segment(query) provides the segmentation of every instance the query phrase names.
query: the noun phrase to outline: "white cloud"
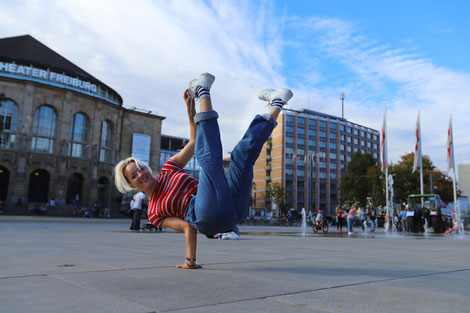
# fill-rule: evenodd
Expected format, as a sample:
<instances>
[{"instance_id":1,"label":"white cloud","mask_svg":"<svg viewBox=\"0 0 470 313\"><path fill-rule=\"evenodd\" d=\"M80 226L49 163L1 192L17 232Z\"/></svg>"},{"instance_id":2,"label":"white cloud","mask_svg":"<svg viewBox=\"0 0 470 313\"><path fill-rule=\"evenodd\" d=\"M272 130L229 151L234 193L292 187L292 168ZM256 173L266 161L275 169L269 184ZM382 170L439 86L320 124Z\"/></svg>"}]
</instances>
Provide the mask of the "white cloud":
<instances>
[{"instance_id":1,"label":"white cloud","mask_svg":"<svg viewBox=\"0 0 470 313\"><path fill-rule=\"evenodd\" d=\"M453 113L457 163L470 161L469 126L465 118L470 112L470 74L439 67L430 60L423 58L415 51L404 51L367 37L357 30L358 26L339 19L324 17L302 19L279 12L274 3L266 0L257 5L250 1L151 1L147 0L137 1L5 1L0 0L0 37L14 36L28 33L119 92L128 107L135 106L153 111L165 117L163 133L179 136L189 136L182 94L189 80L205 70L214 73L217 77L212 92L213 102L219 112L223 143L226 151L232 149L255 113L264 112L264 104L255 98L258 90L264 87L284 87L288 82L292 86L296 95L289 106L298 109L306 107L333 115L342 115L338 93L343 90L346 95L345 115L350 120L377 129L381 128L383 107L387 105L388 115L390 158L396 162L403 153L412 151L414 144L413 134L417 111L421 111L423 150L439 168L445 169L445 144L449 115ZM295 61L296 67L288 68ZM331 71L338 71L335 77Z\"/></svg>"}]
</instances>

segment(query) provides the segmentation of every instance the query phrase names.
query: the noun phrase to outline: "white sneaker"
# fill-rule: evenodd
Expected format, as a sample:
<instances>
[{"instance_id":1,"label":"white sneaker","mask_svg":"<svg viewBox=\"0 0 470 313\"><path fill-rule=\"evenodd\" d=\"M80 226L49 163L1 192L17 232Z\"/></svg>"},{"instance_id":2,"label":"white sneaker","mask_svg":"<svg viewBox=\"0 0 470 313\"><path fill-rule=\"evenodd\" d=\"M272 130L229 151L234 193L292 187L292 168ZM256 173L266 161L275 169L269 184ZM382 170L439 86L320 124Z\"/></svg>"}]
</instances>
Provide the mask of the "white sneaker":
<instances>
[{"instance_id":1,"label":"white sneaker","mask_svg":"<svg viewBox=\"0 0 470 313\"><path fill-rule=\"evenodd\" d=\"M210 90L211 87L215 79L215 76L209 73L202 73L198 79L194 79L190 81L188 88L188 90L192 98L196 98L196 90L198 86L201 86L208 90Z\"/></svg>"},{"instance_id":2,"label":"white sneaker","mask_svg":"<svg viewBox=\"0 0 470 313\"><path fill-rule=\"evenodd\" d=\"M269 103L270 103L275 99L281 99L281 100L284 104L288 102L293 96L293 92L289 89L285 88L281 88L280 90L276 91L275 89L269 88L265 88L258 93L258 98Z\"/></svg>"}]
</instances>

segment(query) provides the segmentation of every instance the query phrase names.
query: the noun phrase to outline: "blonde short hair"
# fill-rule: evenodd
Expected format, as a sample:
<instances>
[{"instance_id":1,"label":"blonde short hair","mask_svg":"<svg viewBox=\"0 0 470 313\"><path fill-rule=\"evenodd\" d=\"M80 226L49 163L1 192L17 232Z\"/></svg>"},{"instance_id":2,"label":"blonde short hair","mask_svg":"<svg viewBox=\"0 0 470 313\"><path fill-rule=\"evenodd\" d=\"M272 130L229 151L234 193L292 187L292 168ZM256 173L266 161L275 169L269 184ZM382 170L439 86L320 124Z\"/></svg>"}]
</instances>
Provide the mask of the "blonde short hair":
<instances>
[{"instance_id":1,"label":"blonde short hair","mask_svg":"<svg viewBox=\"0 0 470 313\"><path fill-rule=\"evenodd\" d=\"M127 178L125 177L124 172L127 165L131 163L135 163L139 171L141 171L144 169L148 170L152 175L152 171L148 165L137 159L130 156L128 159L122 160L115 166L114 171L115 184L117 188L121 193L125 193L133 190L137 188L133 188Z\"/></svg>"}]
</instances>

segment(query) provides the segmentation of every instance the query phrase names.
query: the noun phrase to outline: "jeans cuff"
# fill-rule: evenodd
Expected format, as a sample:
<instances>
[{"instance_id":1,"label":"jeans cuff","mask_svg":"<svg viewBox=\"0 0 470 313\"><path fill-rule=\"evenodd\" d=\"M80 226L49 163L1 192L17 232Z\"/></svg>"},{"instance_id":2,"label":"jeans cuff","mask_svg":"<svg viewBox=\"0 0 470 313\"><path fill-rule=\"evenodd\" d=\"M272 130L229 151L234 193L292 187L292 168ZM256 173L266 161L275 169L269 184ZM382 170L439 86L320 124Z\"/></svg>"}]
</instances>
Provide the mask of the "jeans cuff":
<instances>
[{"instance_id":1,"label":"jeans cuff","mask_svg":"<svg viewBox=\"0 0 470 313\"><path fill-rule=\"evenodd\" d=\"M265 119L269 122L273 124L275 128L278 124L277 122L273 117L273 116L267 113L263 113L265 114L261 114L260 116Z\"/></svg>"},{"instance_id":2,"label":"jeans cuff","mask_svg":"<svg viewBox=\"0 0 470 313\"><path fill-rule=\"evenodd\" d=\"M196 124L200 122L201 121L212 119L216 119L218 118L218 114L215 110L211 110L211 111L204 112L200 112L195 115L194 120Z\"/></svg>"}]
</instances>

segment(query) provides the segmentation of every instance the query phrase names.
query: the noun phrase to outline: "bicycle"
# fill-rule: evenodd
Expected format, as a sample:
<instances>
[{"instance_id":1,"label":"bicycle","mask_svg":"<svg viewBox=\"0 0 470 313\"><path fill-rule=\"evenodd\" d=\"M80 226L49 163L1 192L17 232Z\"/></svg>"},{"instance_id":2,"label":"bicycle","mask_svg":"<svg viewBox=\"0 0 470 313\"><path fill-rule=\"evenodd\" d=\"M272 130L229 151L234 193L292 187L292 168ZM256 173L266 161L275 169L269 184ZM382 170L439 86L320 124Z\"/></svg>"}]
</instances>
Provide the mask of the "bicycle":
<instances>
[{"instance_id":1,"label":"bicycle","mask_svg":"<svg viewBox=\"0 0 470 313\"><path fill-rule=\"evenodd\" d=\"M328 225L324 219L322 222L318 224L318 223L313 225L313 232L316 233L321 230L323 233L327 233L328 231Z\"/></svg>"}]
</instances>

